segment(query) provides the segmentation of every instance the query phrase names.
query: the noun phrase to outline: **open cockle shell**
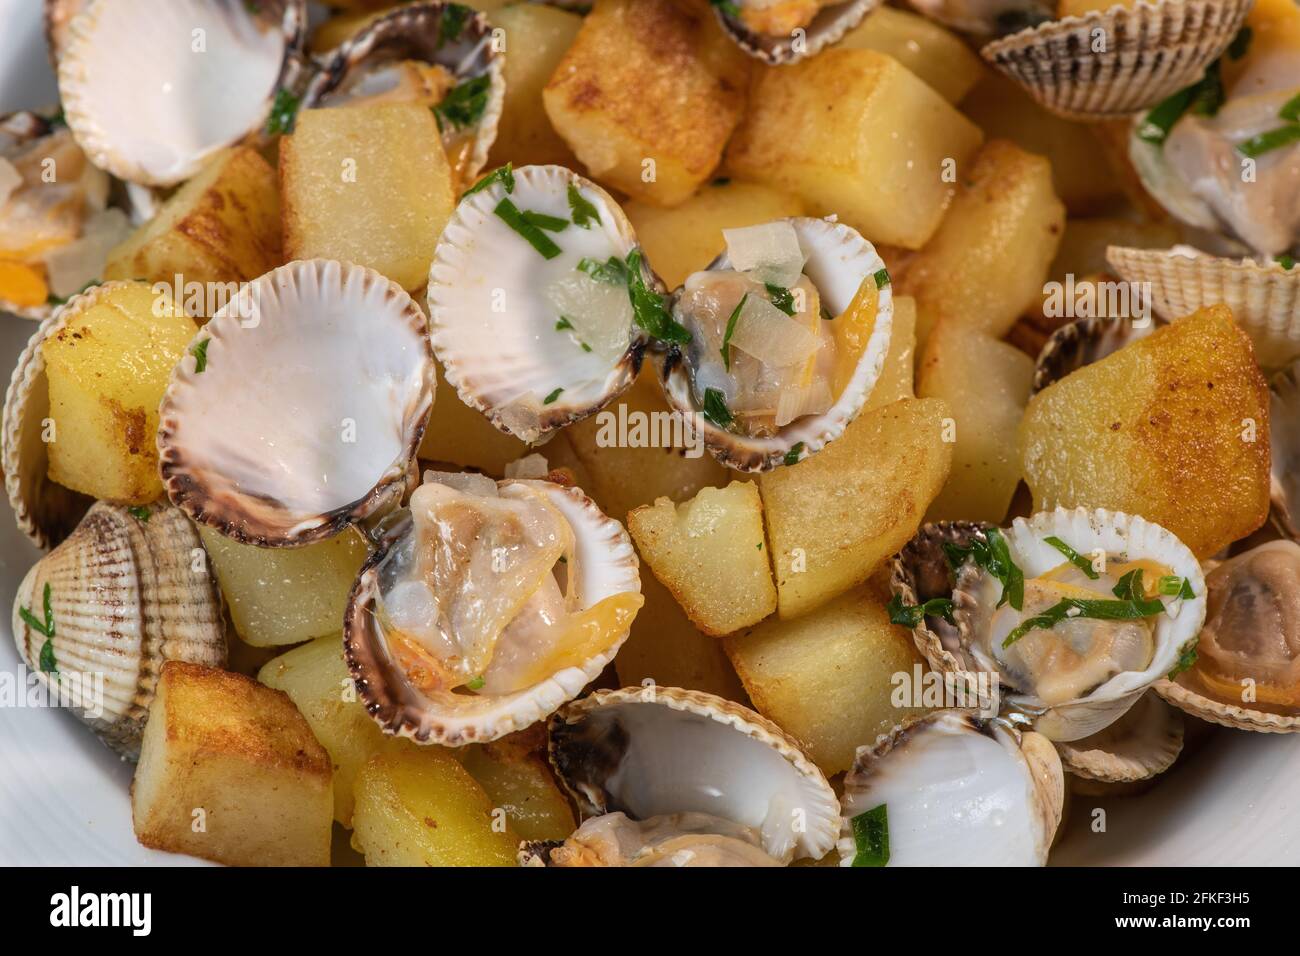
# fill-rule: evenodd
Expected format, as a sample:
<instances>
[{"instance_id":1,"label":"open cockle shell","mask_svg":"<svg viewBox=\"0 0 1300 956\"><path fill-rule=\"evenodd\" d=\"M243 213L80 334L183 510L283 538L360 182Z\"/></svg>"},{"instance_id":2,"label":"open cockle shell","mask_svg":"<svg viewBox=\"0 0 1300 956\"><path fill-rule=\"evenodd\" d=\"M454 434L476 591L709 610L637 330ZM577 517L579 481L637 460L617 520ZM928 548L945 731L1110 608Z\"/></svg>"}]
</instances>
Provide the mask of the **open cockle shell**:
<instances>
[{"instance_id":1,"label":"open cockle shell","mask_svg":"<svg viewBox=\"0 0 1300 956\"><path fill-rule=\"evenodd\" d=\"M1274 376L1270 383L1270 413L1269 428L1271 448L1271 470L1270 493L1272 522L1282 534L1294 541L1300 541L1300 360Z\"/></svg>"},{"instance_id":2,"label":"open cockle shell","mask_svg":"<svg viewBox=\"0 0 1300 956\"><path fill-rule=\"evenodd\" d=\"M462 200L444 230L431 264L428 297L433 348L462 401L484 413L498 429L533 444L551 432L594 413L630 387L636 377L647 340L639 329L630 328L627 348L613 362L598 351L585 352L570 335L556 330L558 314L543 292L552 283L577 274L578 263L585 257L601 264L612 256L624 261L637 245L632 227L618 204L599 186L561 166L525 166L513 172L513 190L497 181ZM507 198L516 208L570 220L569 187L598 209L600 221L584 229L571 222L561 232L547 233L562 250L556 257L546 259L493 212ZM647 283L657 282L642 264Z\"/></svg>"},{"instance_id":3,"label":"open cockle shell","mask_svg":"<svg viewBox=\"0 0 1300 956\"><path fill-rule=\"evenodd\" d=\"M181 512L164 503L130 510L100 502L94 505L73 533L28 572L15 597L12 624L16 644L25 662L51 692L67 695L70 708L114 750L134 760L138 755L143 728L161 669L165 661L178 660L218 667L225 666L227 650L221 600L195 529ZM45 590L48 586L53 638L32 627L20 610L45 624Z\"/></svg>"},{"instance_id":4,"label":"open cockle shell","mask_svg":"<svg viewBox=\"0 0 1300 956\"><path fill-rule=\"evenodd\" d=\"M1124 280L1149 286L1151 302L1159 316L1171 321L1210 305L1225 302L1232 310L1235 321L1250 335L1258 363L1265 369L1279 369L1300 355L1300 266L1287 269L1277 262L1261 263L1250 258L1230 259L1197 252L1189 247L1159 250L1110 246L1106 258Z\"/></svg>"},{"instance_id":5,"label":"open cockle shell","mask_svg":"<svg viewBox=\"0 0 1300 956\"><path fill-rule=\"evenodd\" d=\"M344 621L345 656L366 710L389 733L411 738L417 742L453 746L487 742L523 729L544 718L578 695L610 663L628 635L622 634L610 647L575 666L566 667L538 683L508 694L438 692L429 696L411 684L389 648L376 610L380 595L380 565L410 528L410 522L394 526L389 541L366 562L350 594ZM578 575L570 584L580 597L580 609L590 608L608 597L625 592L640 592L639 564L630 537L619 522L605 515L581 490L548 482L527 481L528 485L540 490L574 530Z\"/></svg>"},{"instance_id":6,"label":"open cockle shell","mask_svg":"<svg viewBox=\"0 0 1300 956\"><path fill-rule=\"evenodd\" d=\"M44 30L50 62L56 69L69 40L69 27L72 19L88 7L90 0L44 0Z\"/></svg>"},{"instance_id":7,"label":"open cockle shell","mask_svg":"<svg viewBox=\"0 0 1300 956\"><path fill-rule=\"evenodd\" d=\"M435 369L423 313L403 289L373 270L356 265L320 259L292 262L246 284L201 330L174 371L161 405L158 439L162 480L170 500L194 519L240 541L261 546L295 546L331 536L349 525L394 505L402 497L434 401Z\"/></svg>"},{"instance_id":8,"label":"open cockle shell","mask_svg":"<svg viewBox=\"0 0 1300 956\"><path fill-rule=\"evenodd\" d=\"M681 347L670 348L663 356L660 369L668 402L679 414L696 417L706 447L721 463L736 470L750 472L765 471L786 463L786 456L799 445L798 458L813 455L839 436L863 407L880 376L891 339L893 314L892 284L879 287L875 323L851 379L826 412L798 417L768 438L733 433L710 422L702 416L693 396L691 374ZM806 260L802 271L815 286L826 312L837 317L847 310L864 282L870 282L886 266L874 246L851 227L826 219L799 217L786 220L792 225ZM711 270L731 268L726 251L707 267ZM673 297L676 304L680 290Z\"/></svg>"},{"instance_id":9,"label":"open cockle shell","mask_svg":"<svg viewBox=\"0 0 1300 956\"><path fill-rule=\"evenodd\" d=\"M746 53L774 65L793 63L815 55L825 48L841 40L845 34L859 25L865 16L880 4L881 0L847 0L824 2L806 25L792 28L786 33L772 34L757 31L746 24L741 15L748 4L746 0L736 0L732 5L714 3L713 8L724 30ZM729 6L739 12L728 10Z\"/></svg>"},{"instance_id":10,"label":"open cockle shell","mask_svg":"<svg viewBox=\"0 0 1300 956\"><path fill-rule=\"evenodd\" d=\"M1204 695L1195 689L1175 680L1162 679L1154 685L1155 691L1165 700L1187 714L1205 721L1240 730L1268 733L1300 733L1300 715L1286 715L1257 710L1237 704L1228 704Z\"/></svg>"},{"instance_id":11,"label":"open cockle shell","mask_svg":"<svg viewBox=\"0 0 1300 956\"><path fill-rule=\"evenodd\" d=\"M1088 317L1073 321L1054 331L1046 342L1037 359L1030 394L1035 394L1078 369L1103 359L1127 345L1150 334L1158 326L1154 319L1147 319L1144 325L1133 319L1116 317Z\"/></svg>"},{"instance_id":12,"label":"open cockle shell","mask_svg":"<svg viewBox=\"0 0 1300 956\"><path fill-rule=\"evenodd\" d=\"M1131 7L1121 5L1044 23L994 41L981 48L982 57L1026 90L1037 102L1058 115L1079 120L1118 119L1154 105L1201 78L1207 66L1225 51L1241 27L1254 0L1144 0Z\"/></svg>"},{"instance_id":13,"label":"open cockle shell","mask_svg":"<svg viewBox=\"0 0 1300 956\"><path fill-rule=\"evenodd\" d=\"M917 606L935 598L951 598L954 581L943 547L949 544L966 548L974 538L984 539L991 525L964 521L954 522L945 521L924 524L914 536L890 561L890 590L907 606ZM933 670L943 673L971 672L976 665L963 648L957 629L938 616L926 616L913 630L913 639L918 651Z\"/></svg>"},{"instance_id":14,"label":"open cockle shell","mask_svg":"<svg viewBox=\"0 0 1300 956\"><path fill-rule=\"evenodd\" d=\"M802 858L821 859L834 845L839 826L839 804L824 775L802 752L796 741L770 721L742 705L703 692L651 685L598 692L565 706L549 722L549 753L558 778L584 818L620 811L635 819L696 812L759 830L764 851L779 861Z\"/></svg>"},{"instance_id":15,"label":"open cockle shell","mask_svg":"<svg viewBox=\"0 0 1300 956\"><path fill-rule=\"evenodd\" d=\"M1184 722L1181 712L1165 703L1154 691L1148 691L1118 720L1097 733L1078 740L1058 742L1056 746L1063 765L1070 774L1090 780L1112 783L1131 783L1151 778L1169 769L1182 751Z\"/></svg>"},{"instance_id":16,"label":"open cockle shell","mask_svg":"<svg viewBox=\"0 0 1300 956\"><path fill-rule=\"evenodd\" d=\"M889 865L1004 866L1044 865L1064 811L1064 774L1055 748L1045 737L1001 719L983 720L961 710L941 710L908 722L879 737L874 744L860 747L844 782L842 833L838 842L842 866L852 866L859 851L852 820L884 805L888 832Z\"/></svg>"},{"instance_id":17,"label":"open cockle shell","mask_svg":"<svg viewBox=\"0 0 1300 956\"><path fill-rule=\"evenodd\" d=\"M168 187L189 178L216 152L259 130L269 116L278 89L295 74L306 27L305 0L263 0L255 5L238 0L91 0L86 10L70 21L68 43L59 64L59 88L67 121L79 144L96 165L129 182Z\"/></svg>"},{"instance_id":18,"label":"open cockle shell","mask_svg":"<svg viewBox=\"0 0 1300 956\"><path fill-rule=\"evenodd\" d=\"M449 158L461 181L469 185L484 167L496 135L504 103L503 57L493 42L492 29L484 14L450 2L426 2L404 5L375 19L342 44L309 81L303 95L303 108L330 106L345 100L350 84L360 82L363 76L390 63L408 60L443 66L458 83L489 76L485 108L466 133L454 128L443 128L444 142L451 147L453 138L469 144L463 157L449 149Z\"/></svg>"}]
</instances>

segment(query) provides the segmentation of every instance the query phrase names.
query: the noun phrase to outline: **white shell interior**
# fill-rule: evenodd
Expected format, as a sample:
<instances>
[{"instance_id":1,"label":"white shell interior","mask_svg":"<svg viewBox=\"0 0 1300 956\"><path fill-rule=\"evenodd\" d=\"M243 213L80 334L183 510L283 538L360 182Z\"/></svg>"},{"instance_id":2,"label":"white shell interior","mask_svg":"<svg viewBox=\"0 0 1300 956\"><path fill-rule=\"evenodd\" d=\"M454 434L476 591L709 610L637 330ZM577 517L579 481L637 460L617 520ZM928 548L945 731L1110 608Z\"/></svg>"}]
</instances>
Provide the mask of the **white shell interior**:
<instances>
[{"instance_id":1,"label":"white shell interior","mask_svg":"<svg viewBox=\"0 0 1300 956\"><path fill-rule=\"evenodd\" d=\"M212 153L234 142L260 126L269 112L287 44L279 24L256 19L241 0L97 0L71 23L71 40L59 67L59 84L67 119L78 140L97 165L128 181L157 185L172 185L192 176Z\"/></svg>"}]
</instances>

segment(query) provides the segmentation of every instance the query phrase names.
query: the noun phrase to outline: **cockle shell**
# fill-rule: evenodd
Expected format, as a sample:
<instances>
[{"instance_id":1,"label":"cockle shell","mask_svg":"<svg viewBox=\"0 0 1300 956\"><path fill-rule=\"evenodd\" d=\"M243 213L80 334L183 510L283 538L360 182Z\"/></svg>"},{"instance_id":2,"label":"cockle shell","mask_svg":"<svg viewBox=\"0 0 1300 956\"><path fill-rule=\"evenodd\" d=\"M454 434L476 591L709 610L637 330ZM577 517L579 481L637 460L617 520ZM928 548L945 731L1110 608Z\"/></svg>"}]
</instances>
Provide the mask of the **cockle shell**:
<instances>
[{"instance_id":1,"label":"cockle shell","mask_svg":"<svg viewBox=\"0 0 1300 956\"><path fill-rule=\"evenodd\" d=\"M714 3L713 8L725 33L748 54L773 65L788 64L813 56L839 41L880 4L880 0L844 0L825 4L819 9L807 25L793 31L788 35L772 35L760 33L748 27L738 15L725 8L729 5ZM743 7L746 0L738 0L732 7Z\"/></svg>"},{"instance_id":2,"label":"cockle shell","mask_svg":"<svg viewBox=\"0 0 1300 956\"><path fill-rule=\"evenodd\" d=\"M44 30L50 62L56 70L69 40L69 26L73 18L78 15L88 7L90 0L44 0Z\"/></svg>"},{"instance_id":3,"label":"cockle shell","mask_svg":"<svg viewBox=\"0 0 1300 956\"><path fill-rule=\"evenodd\" d=\"M1181 712L1165 703L1154 691L1148 691L1118 720L1097 733L1077 740L1057 742L1056 746L1064 767L1070 774L1090 780L1108 783L1132 783L1151 778L1169 769L1182 751L1184 722Z\"/></svg>"},{"instance_id":4,"label":"cockle shell","mask_svg":"<svg viewBox=\"0 0 1300 956\"><path fill-rule=\"evenodd\" d=\"M62 690L73 697L72 709L109 747L131 759L137 759L144 724L163 663L172 659L218 667L225 665L227 651L221 600L196 530L181 512L163 502L144 509L129 509L100 502L94 505L70 536L29 570L16 593L12 623L16 644L26 664L53 693ZM54 626L52 639L29 625L20 609L43 621L46 586ZM102 701L94 700L102 678ZM58 673L45 669L51 662Z\"/></svg>"}]
</instances>

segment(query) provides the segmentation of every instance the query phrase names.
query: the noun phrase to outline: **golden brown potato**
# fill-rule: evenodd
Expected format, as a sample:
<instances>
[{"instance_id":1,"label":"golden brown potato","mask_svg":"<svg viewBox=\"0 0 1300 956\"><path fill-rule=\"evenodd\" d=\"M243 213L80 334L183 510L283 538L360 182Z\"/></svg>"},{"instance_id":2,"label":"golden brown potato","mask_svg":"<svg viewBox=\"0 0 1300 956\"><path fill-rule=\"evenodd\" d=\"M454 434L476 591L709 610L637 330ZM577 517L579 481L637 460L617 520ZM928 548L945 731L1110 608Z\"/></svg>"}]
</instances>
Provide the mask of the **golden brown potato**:
<instances>
[{"instance_id":1,"label":"golden brown potato","mask_svg":"<svg viewBox=\"0 0 1300 956\"><path fill-rule=\"evenodd\" d=\"M680 286L691 273L705 269L725 247L723 230L765 223L780 218L803 215L805 210L801 201L789 194L762 185L719 179L706 185L678 206L668 209L637 201L628 202L625 209L650 265L671 289Z\"/></svg>"},{"instance_id":2,"label":"golden brown potato","mask_svg":"<svg viewBox=\"0 0 1300 956\"><path fill-rule=\"evenodd\" d=\"M1031 399L1018 434L1024 476L1033 493L1035 510L1054 506L1104 508L1142 515L1173 532L1202 559L1258 528L1267 517L1269 492L1268 392L1254 359L1250 338L1234 323L1229 308L1220 305L1200 310L1056 382Z\"/></svg>"},{"instance_id":3,"label":"golden brown potato","mask_svg":"<svg viewBox=\"0 0 1300 956\"><path fill-rule=\"evenodd\" d=\"M492 743L464 748L459 754L464 767L485 790L494 806L505 809L512 831L523 840L564 840L577 826L569 802L556 783L544 755L516 744L508 737Z\"/></svg>"},{"instance_id":4,"label":"golden brown potato","mask_svg":"<svg viewBox=\"0 0 1300 956\"><path fill-rule=\"evenodd\" d=\"M644 561L673 594L697 628L710 635L721 636L755 624L776 609L776 598L767 551L760 497L754 483L736 481L723 488L705 488L687 502L677 505L665 497L634 510L627 516L629 530Z\"/></svg>"},{"instance_id":5,"label":"golden brown potato","mask_svg":"<svg viewBox=\"0 0 1300 956\"><path fill-rule=\"evenodd\" d=\"M877 736L923 708L895 707L891 698L896 675L903 674L910 682L915 668L924 669L908 630L891 624L882 599L870 585L840 596L837 600L795 620L770 619L747 632L725 638L724 645L756 709L807 745L806 752L828 777L850 768L857 746L872 743Z\"/></svg>"},{"instance_id":6,"label":"golden brown potato","mask_svg":"<svg viewBox=\"0 0 1300 956\"><path fill-rule=\"evenodd\" d=\"M179 188L161 207L155 216L109 253L103 272L105 279L140 279L174 286L179 275L186 301L179 303L193 315L206 319L238 291L238 283L256 278L281 264L280 207L275 171L255 149L237 147L219 154L197 175ZM192 293L184 288L189 283L228 284L220 296Z\"/></svg>"},{"instance_id":7,"label":"golden brown potato","mask_svg":"<svg viewBox=\"0 0 1300 956\"><path fill-rule=\"evenodd\" d=\"M143 738L141 755L132 786L132 814L137 839L150 848L188 854L234 866L321 866L329 864L332 815L330 759L289 697L249 678L200 665L171 661L164 665Z\"/></svg>"},{"instance_id":8,"label":"golden brown potato","mask_svg":"<svg viewBox=\"0 0 1300 956\"><path fill-rule=\"evenodd\" d=\"M914 397L914 371L916 336L916 313L915 300L908 296L894 297L894 309L890 343L881 374L864 407L864 411L879 408L901 399Z\"/></svg>"},{"instance_id":9,"label":"golden brown potato","mask_svg":"<svg viewBox=\"0 0 1300 956\"><path fill-rule=\"evenodd\" d=\"M918 395L946 400L955 422L952 464L948 480L927 511L926 520L975 520L1001 524L1020 479L1020 456L1011 438L1019 424L1028 400L1035 362L1015 347L951 321L942 321L930 336L918 374Z\"/></svg>"},{"instance_id":10,"label":"golden brown potato","mask_svg":"<svg viewBox=\"0 0 1300 956\"><path fill-rule=\"evenodd\" d=\"M946 403L937 399L905 399L858 416L841 437L815 455L796 464L762 474L759 481L776 575L780 616L784 619L804 614L863 582L914 534L925 511L948 477L953 447L943 440L944 421L952 415Z\"/></svg>"},{"instance_id":11,"label":"golden brown potato","mask_svg":"<svg viewBox=\"0 0 1300 956\"><path fill-rule=\"evenodd\" d=\"M761 69L752 87L749 108L727 151L726 168L735 177L784 189L802 198L816 215L836 214L871 240L917 250L937 229L954 191L954 182L982 140L981 132L942 97L891 57L875 51L832 48L793 65Z\"/></svg>"},{"instance_id":12,"label":"golden brown potato","mask_svg":"<svg viewBox=\"0 0 1300 956\"><path fill-rule=\"evenodd\" d=\"M1139 222L1127 219L1111 218L1071 218L1067 220L1062 239L1049 271L1049 278L1062 281L1068 273L1078 278L1111 271L1105 256L1107 247L1113 245L1141 248L1168 248L1178 243L1180 238L1179 228L1170 223Z\"/></svg>"},{"instance_id":13,"label":"golden brown potato","mask_svg":"<svg viewBox=\"0 0 1300 956\"><path fill-rule=\"evenodd\" d=\"M744 108L750 60L721 30L712 12L702 5L692 7L669 0L598 0L543 92L544 106L553 126L594 178L635 198L666 206L681 202L711 176Z\"/></svg>"},{"instance_id":14,"label":"golden brown potato","mask_svg":"<svg viewBox=\"0 0 1300 956\"><path fill-rule=\"evenodd\" d=\"M386 104L301 111L293 134L280 140L280 170L284 249L287 259L331 258L369 266L411 291L425 286L436 243L456 203L451 173L432 111L414 104Z\"/></svg>"},{"instance_id":15,"label":"golden brown potato","mask_svg":"<svg viewBox=\"0 0 1300 956\"><path fill-rule=\"evenodd\" d=\"M986 72L978 56L955 34L923 16L894 7L880 6L866 17L863 22L838 42L837 48L875 50L893 57L951 103L958 103Z\"/></svg>"},{"instance_id":16,"label":"golden brown potato","mask_svg":"<svg viewBox=\"0 0 1300 956\"><path fill-rule=\"evenodd\" d=\"M999 339L1025 310L1039 303L1048 268L1056 252L1064 227L1065 209L1053 191L1049 162L1003 140L990 141L962 174L962 186L939 231L905 269L898 281L898 291L916 297L918 340L922 344L938 321L948 318Z\"/></svg>"}]
</instances>

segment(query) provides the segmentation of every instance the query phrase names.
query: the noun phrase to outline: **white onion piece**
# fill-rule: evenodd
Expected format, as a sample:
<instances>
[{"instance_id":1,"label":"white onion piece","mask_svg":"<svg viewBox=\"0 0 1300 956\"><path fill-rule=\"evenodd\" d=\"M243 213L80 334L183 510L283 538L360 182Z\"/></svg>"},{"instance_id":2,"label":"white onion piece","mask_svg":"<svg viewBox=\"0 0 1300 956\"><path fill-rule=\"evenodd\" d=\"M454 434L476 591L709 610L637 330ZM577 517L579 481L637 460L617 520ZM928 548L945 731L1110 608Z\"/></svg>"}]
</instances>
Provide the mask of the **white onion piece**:
<instances>
[{"instance_id":1,"label":"white onion piece","mask_svg":"<svg viewBox=\"0 0 1300 956\"><path fill-rule=\"evenodd\" d=\"M0 156L0 209L6 204L11 196L23 183L23 178L14 165L8 160Z\"/></svg>"},{"instance_id":2,"label":"white onion piece","mask_svg":"<svg viewBox=\"0 0 1300 956\"><path fill-rule=\"evenodd\" d=\"M100 276L109 252L130 235L131 227L127 214L114 207L95 214L86 224L80 238L46 252L43 259L47 272L50 291L57 297L66 298L76 294Z\"/></svg>"},{"instance_id":3,"label":"white onion piece","mask_svg":"<svg viewBox=\"0 0 1300 956\"><path fill-rule=\"evenodd\" d=\"M490 497L498 497L498 487L496 482L488 476L476 473L461 473L426 470L423 475L423 484L439 483L468 494Z\"/></svg>"},{"instance_id":4,"label":"white onion piece","mask_svg":"<svg viewBox=\"0 0 1300 956\"><path fill-rule=\"evenodd\" d=\"M816 375L806 388L794 387L783 389L778 400L775 421L776 427L782 427L805 415L825 413L832 405L834 400L829 385L825 379Z\"/></svg>"},{"instance_id":5,"label":"white onion piece","mask_svg":"<svg viewBox=\"0 0 1300 956\"><path fill-rule=\"evenodd\" d=\"M549 284L545 292L546 298L556 310L558 318L567 319L573 327L572 332L579 342L590 347L593 354L604 361L617 363L629 346L633 316L631 303L624 285L598 281L577 270Z\"/></svg>"},{"instance_id":6,"label":"white onion piece","mask_svg":"<svg viewBox=\"0 0 1300 956\"><path fill-rule=\"evenodd\" d=\"M752 295L746 299L729 344L769 366L780 367L796 365L808 361L820 346L818 336L763 298Z\"/></svg>"},{"instance_id":7,"label":"white onion piece","mask_svg":"<svg viewBox=\"0 0 1300 956\"><path fill-rule=\"evenodd\" d=\"M534 453L505 464L504 477L508 479L545 479L549 473L549 465L547 460L542 454Z\"/></svg>"},{"instance_id":8,"label":"white onion piece","mask_svg":"<svg viewBox=\"0 0 1300 956\"><path fill-rule=\"evenodd\" d=\"M738 271L749 274L758 281L787 288L794 284L802 273L805 258L792 223L782 220L749 227L723 230L731 267Z\"/></svg>"}]
</instances>

